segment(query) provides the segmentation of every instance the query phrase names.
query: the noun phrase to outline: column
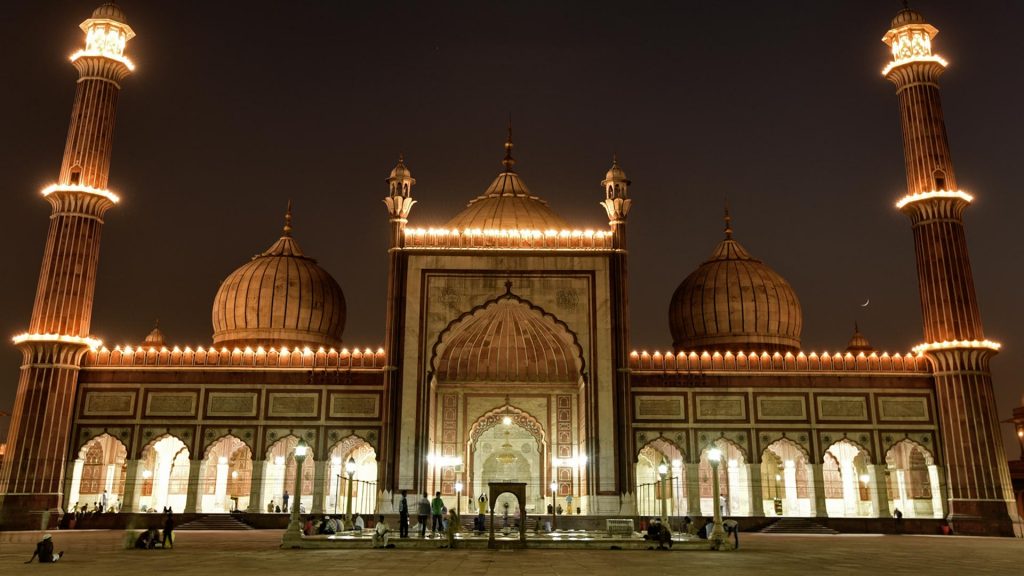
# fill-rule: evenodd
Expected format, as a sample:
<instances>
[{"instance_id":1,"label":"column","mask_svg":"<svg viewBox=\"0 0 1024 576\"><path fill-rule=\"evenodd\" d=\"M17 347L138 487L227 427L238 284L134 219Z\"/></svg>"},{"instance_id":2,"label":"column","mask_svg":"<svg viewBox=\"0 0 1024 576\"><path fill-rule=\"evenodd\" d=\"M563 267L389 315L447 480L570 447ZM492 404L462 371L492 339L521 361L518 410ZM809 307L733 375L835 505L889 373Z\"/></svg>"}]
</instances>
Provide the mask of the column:
<instances>
[{"instance_id":1,"label":"column","mask_svg":"<svg viewBox=\"0 0 1024 576\"><path fill-rule=\"evenodd\" d=\"M828 517L826 502L823 469L823 465L819 463L814 464L809 464L811 471L813 480L814 500L814 506L813 515L817 517Z\"/></svg>"},{"instance_id":2,"label":"column","mask_svg":"<svg viewBox=\"0 0 1024 576\"><path fill-rule=\"evenodd\" d=\"M752 463L747 465L750 488L750 516L759 517L764 516L764 505L763 490L761 472L761 465L758 463Z\"/></svg>"},{"instance_id":3,"label":"column","mask_svg":"<svg viewBox=\"0 0 1024 576\"><path fill-rule=\"evenodd\" d=\"M141 487L137 481L139 461L133 459L127 461L126 474L122 507L122 511L127 512L134 512L137 505L139 494Z\"/></svg>"},{"instance_id":4,"label":"column","mask_svg":"<svg viewBox=\"0 0 1024 576\"><path fill-rule=\"evenodd\" d=\"M699 464L691 463L685 463L686 494L687 502L687 512L691 517L702 516L700 505L700 487Z\"/></svg>"},{"instance_id":5,"label":"column","mask_svg":"<svg viewBox=\"0 0 1024 576\"><path fill-rule=\"evenodd\" d=\"M184 513L197 513L198 501L201 496L202 492L200 481L204 460L189 460L189 477L187 489L186 503Z\"/></svg>"},{"instance_id":6,"label":"column","mask_svg":"<svg viewBox=\"0 0 1024 576\"><path fill-rule=\"evenodd\" d=\"M249 493L249 503L246 512L256 514L265 512L265 504L263 501L263 479L266 462L261 460L254 460L252 463L252 470Z\"/></svg>"},{"instance_id":7,"label":"column","mask_svg":"<svg viewBox=\"0 0 1024 576\"><path fill-rule=\"evenodd\" d=\"M874 488L871 492L871 495L873 508L878 518L887 518L891 517L889 506L889 502L888 485L886 477L886 465L871 465L869 468L870 481Z\"/></svg>"},{"instance_id":8,"label":"column","mask_svg":"<svg viewBox=\"0 0 1024 576\"><path fill-rule=\"evenodd\" d=\"M67 476L64 482L64 486L67 487L65 494L65 501L63 507L65 511L69 510L72 506L76 505L80 496L80 486L82 473L84 466L84 461L76 458L69 461L65 468L67 472Z\"/></svg>"},{"instance_id":9,"label":"column","mask_svg":"<svg viewBox=\"0 0 1024 576\"><path fill-rule=\"evenodd\" d=\"M313 489L312 514L324 514L325 484L326 474L330 461L318 460L314 462L314 476Z\"/></svg>"}]
</instances>

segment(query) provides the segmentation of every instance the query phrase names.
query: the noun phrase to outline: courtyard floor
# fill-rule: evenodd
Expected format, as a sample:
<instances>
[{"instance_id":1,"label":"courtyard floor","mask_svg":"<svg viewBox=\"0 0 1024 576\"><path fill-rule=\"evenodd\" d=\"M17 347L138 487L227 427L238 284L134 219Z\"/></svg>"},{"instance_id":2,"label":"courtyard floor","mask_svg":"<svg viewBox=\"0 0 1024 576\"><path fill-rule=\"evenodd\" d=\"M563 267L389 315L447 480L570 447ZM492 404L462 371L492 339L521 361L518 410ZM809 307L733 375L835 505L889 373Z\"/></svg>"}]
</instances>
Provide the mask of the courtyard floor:
<instances>
[{"instance_id":1,"label":"courtyard floor","mask_svg":"<svg viewBox=\"0 0 1024 576\"><path fill-rule=\"evenodd\" d=\"M177 532L175 550L122 550L122 531L52 531L57 550L66 550L66 556L54 566L26 565L40 533L18 532L0 533L0 575L34 573L114 576L119 574L150 575L185 574L229 576L236 574L332 574L433 576L445 574L503 576L577 576L681 574L738 574L748 572L773 575L830 574L956 574L1020 574L1024 559L1024 540L968 537L847 535L831 536L806 536L741 534L740 550L732 552L691 551L672 553L653 551L533 550L515 551L455 550L279 550L280 531Z\"/></svg>"}]
</instances>

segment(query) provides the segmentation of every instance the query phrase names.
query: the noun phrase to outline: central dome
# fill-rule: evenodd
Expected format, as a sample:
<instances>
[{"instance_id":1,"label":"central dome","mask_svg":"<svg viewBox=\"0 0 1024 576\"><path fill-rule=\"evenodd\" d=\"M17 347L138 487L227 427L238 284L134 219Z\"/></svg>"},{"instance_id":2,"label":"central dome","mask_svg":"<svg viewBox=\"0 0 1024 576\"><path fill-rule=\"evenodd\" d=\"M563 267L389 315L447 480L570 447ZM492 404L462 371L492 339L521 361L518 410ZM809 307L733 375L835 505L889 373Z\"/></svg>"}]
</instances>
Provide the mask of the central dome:
<instances>
[{"instance_id":1,"label":"central dome","mask_svg":"<svg viewBox=\"0 0 1024 576\"><path fill-rule=\"evenodd\" d=\"M782 352L795 352L799 350L802 325L802 313L797 295L784 278L762 262L754 258L733 238L727 215L726 237L716 248L709 259L702 264L681 283L672 297L669 316L675 351Z\"/></svg>"},{"instance_id":2,"label":"central dome","mask_svg":"<svg viewBox=\"0 0 1024 576\"><path fill-rule=\"evenodd\" d=\"M571 228L567 222L553 212L544 200L537 196L532 195L513 168L515 162L511 154L513 146L510 127L508 139L505 144L505 157L502 162L504 169L495 179L483 194L471 200L465 209L446 223L445 227L451 229L511 229L558 230Z\"/></svg>"},{"instance_id":3,"label":"central dome","mask_svg":"<svg viewBox=\"0 0 1024 576\"><path fill-rule=\"evenodd\" d=\"M295 239L291 237L290 206L283 235L271 247L236 270L223 281L215 298L212 315L215 345L229 348L250 346L329 347L340 345L346 316L345 298L340 286L315 260L304 255Z\"/></svg>"}]
</instances>

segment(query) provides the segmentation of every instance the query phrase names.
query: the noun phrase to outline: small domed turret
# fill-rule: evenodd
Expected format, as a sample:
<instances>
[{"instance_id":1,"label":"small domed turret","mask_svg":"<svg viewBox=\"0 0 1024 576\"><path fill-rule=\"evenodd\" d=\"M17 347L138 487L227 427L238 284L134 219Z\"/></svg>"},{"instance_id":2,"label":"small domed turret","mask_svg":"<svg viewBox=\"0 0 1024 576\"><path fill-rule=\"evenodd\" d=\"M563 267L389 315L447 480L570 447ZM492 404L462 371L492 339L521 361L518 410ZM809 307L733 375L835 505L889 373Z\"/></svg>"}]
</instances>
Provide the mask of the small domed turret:
<instances>
[{"instance_id":1,"label":"small domed turret","mask_svg":"<svg viewBox=\"0 0 1024 576\"><path fill-rule=\"evenodd\" d=\"M127 24L127 19L123 10L115 2L107 2L94 10L92 14L91 18L96 19L107 19L122 23Z\"/></svg>"},{"instance_id":2,"label":"small domed turret","mask_svg":"<svg viewBox=\"0 0 1024 576\"><path fill-rule=\"evenodd\" d=\"M859 327L855 321L854 332L849 341L846 348L846 352L853 354L860 354L858 353L870 354L876 350L874 348L864 335L859 331Z\"/></svg>"}]
</instances>

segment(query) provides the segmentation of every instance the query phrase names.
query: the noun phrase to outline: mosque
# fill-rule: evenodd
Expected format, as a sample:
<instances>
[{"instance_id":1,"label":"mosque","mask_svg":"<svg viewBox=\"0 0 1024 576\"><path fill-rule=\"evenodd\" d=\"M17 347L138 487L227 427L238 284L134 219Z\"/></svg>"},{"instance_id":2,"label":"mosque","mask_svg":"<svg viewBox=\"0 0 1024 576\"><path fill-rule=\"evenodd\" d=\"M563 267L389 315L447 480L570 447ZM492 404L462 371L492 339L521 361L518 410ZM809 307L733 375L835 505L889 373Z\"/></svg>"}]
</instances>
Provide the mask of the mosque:
<instances>
[{"instance_id":1,"label":"mosque","mask_svg":"<svg viewBox=\"0 0 1024 576\"><path fill-rule=\"evenodd\" d=\"M615 160L594 195L607 213L607 229L577 230L530 190L517 170L511 133L494 182L447 222L419 222L414 217L416 179L401 159L381 187L389 231L387 309L382 348L359 348L343 343L347 302L338 282L301 248L289 208L280 234L267 230L267 248L226 276L212 304L212 342L195 348L166 341L158 327L136 345L108 347L90 335L103 218L120 200L108 187L116 99L134 67L125 46L136 35L119 6L108 2L81 24L86 44L70 58L79 75L60 174L41 194L53 208L33 310L26 332L13 339L24 356L0 479L0 526L23 526L42 509L58 514L85 503L131 513L170 507L181 512L264 514L297 499L307 512L393 512L399 492L440 492L448 503L466 508L498 480L526 482L525 510L543 512L549 504L587 516L710 515L716 505L732 516L838 518L917 518L948 522L958 533L1011 535L1021 530L994 403L989 361L1000 347L984 336L961 218L973 197L958 188L945 130L938 80L947 65L931 46L939 31L914 10L901 9L882 38L892 51L882 75L895 85L904 141L907 191L894 207L907 216L914 233L924 339L908 354L877 353L858 330L842 352L818 354L801 349L802 312L798 296L788 282L740 242L727 214L722 238L704 239L710 256L681 282L667 306L673 342L668 352L634 351L629 333L628 218L634 203L627 174ZM712 470L718 472L722 501L712 499ZM713 468L708 452L723 455Z\"/></svg>"}]
</instances>

